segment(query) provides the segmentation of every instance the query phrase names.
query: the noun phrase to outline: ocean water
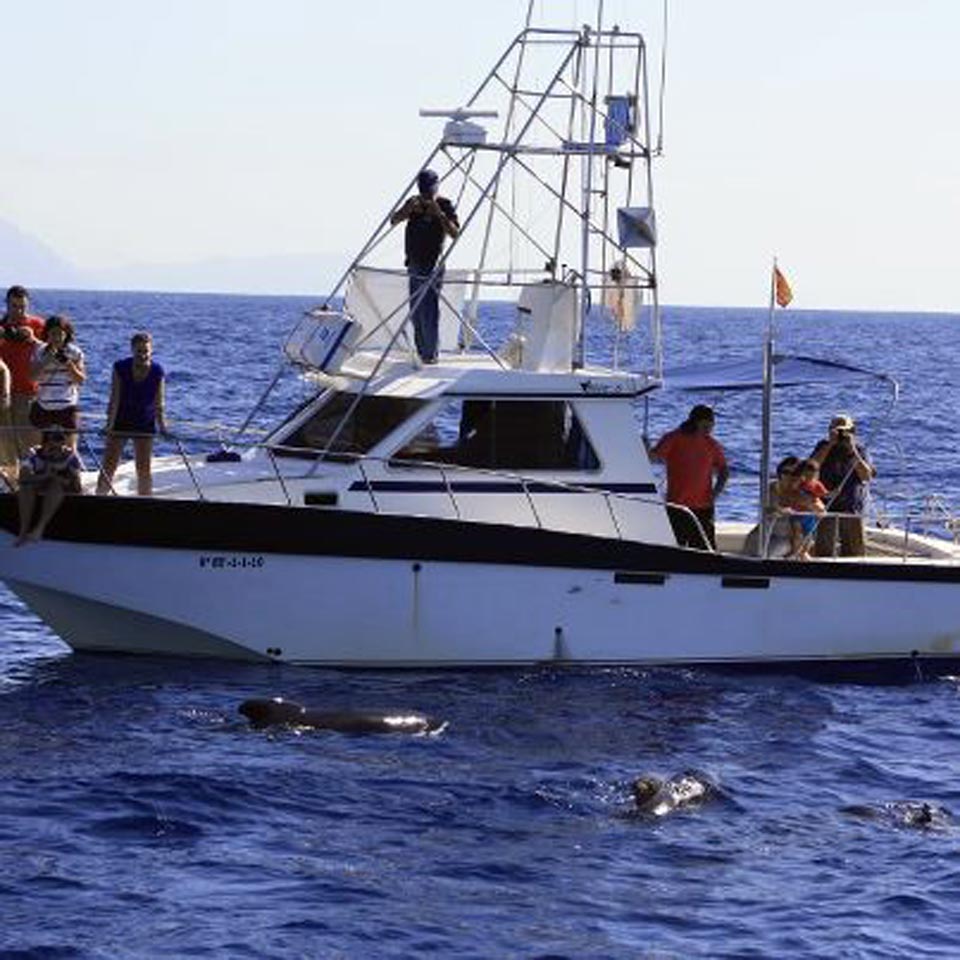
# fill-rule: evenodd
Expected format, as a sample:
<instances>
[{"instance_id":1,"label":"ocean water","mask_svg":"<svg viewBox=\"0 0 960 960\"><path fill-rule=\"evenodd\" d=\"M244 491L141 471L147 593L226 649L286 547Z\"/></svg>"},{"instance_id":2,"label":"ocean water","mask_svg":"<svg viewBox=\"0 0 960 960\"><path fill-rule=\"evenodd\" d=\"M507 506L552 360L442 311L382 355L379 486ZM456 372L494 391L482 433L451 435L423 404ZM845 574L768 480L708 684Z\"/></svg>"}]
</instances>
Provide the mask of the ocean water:
<instances>
[{"instance_id":1,"label":"ocean water","mask_svg":"<svg viewBox=\"0 0 960 960\"><path fill-rule=\"evenodd\" d=\"M960 679L945 677L900 686L817 683L792 677L732 677L691 670L556 670L366 673L72 654L5 589L0 611L0 957L733 957L954 957L960 948ZM776 400L775 456L808 451L839 409L856 415L879 469L876 501L894 517L936 492L950 505L960 501L960 473L952 420L957 397L948 372L960 345L958 316L783 312L778 319L783 349L845 360L899 377L903 396L891 411L886 389L869 383L781 391ZM294 298L37 292L34 308L74 316L91 372L83 403L91 415L104 409L110 368L134 329L149 328L168 373L170 414L192 446L241 421L278 367L280 338L310 301ZM247 697L275 695L326 708L405 708L425 711L449 721L439 736L409 738L252 731L235 710ZM735 473L720 514L748 518L755 497L759 399L754 393L697 396L665 393L637 414L652 437L677 423L691 402L711 401ZM666 346L670 364L757 354L763 311L678 308L666 310ZM657 819L629 816L629 783L643 772L666 776L697 769L720 787L713 801ZM936 804L957 815L926 829L911 828L892 815L856 816L846 808L907 800ZM304 394L295 377L285 377L255 426L266 427ZM493 335L502 334L510 312L490 305L484 319ZM593 356L609 355L611 336L599 332L589 343ZM638 332L625 349L635 365L644 337Z\"/></svg>"}]
</instances>

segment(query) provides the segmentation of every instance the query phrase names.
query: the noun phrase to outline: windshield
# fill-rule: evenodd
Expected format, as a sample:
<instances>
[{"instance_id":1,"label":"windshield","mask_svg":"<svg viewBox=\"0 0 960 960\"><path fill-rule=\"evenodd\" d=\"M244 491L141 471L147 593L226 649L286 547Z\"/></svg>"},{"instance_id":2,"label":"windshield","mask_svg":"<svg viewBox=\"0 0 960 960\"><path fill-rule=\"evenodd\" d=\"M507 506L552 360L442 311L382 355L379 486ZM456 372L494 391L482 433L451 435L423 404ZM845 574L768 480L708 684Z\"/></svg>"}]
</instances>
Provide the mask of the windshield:
<instances>
[{"instance_id":1,"label":"windshield","mask_svg":"<svg viewBox=\"0 0 960 960\"><path fill-rule=\"evenodd\" d=\"M356 393L330 392L322 406L293 432L285 437L274 450L279 455L315 458L326 449L336 459L366 454L422 407L426 401L408 398L373 396L363 396L358 399Z\"/></svg>"}]
</instances>

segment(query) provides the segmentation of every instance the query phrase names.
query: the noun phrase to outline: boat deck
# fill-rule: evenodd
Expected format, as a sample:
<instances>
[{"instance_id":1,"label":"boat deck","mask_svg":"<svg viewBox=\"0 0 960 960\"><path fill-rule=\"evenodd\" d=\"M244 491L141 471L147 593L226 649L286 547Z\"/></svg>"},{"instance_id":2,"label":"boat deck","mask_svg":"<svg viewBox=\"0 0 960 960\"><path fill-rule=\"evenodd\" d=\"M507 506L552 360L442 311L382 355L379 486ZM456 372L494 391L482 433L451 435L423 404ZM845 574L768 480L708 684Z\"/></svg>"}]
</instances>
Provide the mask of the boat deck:
<instances>
[{"instance_id":1,"label":"boat deck","mask_svg":"<svg viewBox=\"0 0 960 960\"><path fill-rule=\"evenodd\" d=\"M960 544L928 534L908 532L901 528L868 526L866 530L866 556L873 562L903 563L913 561L932 563L954 564L960 561ZM756 528L753 523L732 521L717 524L717 544L719 552L740 556L752 555L746 548L748 535ZM799 563L829 563L839 561L850 561L848 557L814 557Z\"/></svg>"}]
</instances>

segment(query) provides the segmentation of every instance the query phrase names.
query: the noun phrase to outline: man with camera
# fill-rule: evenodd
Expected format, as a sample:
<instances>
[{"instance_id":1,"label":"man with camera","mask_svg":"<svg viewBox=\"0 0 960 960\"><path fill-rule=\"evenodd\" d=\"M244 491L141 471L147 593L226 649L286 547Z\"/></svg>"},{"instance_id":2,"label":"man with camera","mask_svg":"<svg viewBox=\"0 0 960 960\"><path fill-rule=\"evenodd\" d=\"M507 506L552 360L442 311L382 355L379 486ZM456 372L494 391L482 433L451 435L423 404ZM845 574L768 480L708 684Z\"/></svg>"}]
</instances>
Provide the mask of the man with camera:
<instances>
[{"instance_id":1,"label":"man with camera","mask_svg":"<svg viewBox=\"0 0 960 960\"><path fill-rule=\"evenodd\" d=\"M11 383L10 420L15 431L5 430L0 438L0 460L3 466L15 472L20 459L40 441L40 434L30 425L30 409L37 390L37 384L32 376L31 367L35 345L43 340L44 321L28 314L29 294L24 287L16 285L9 288L6 294L6 312L0 320L0 360L9 368Z\"/></svg>"},{"instance_id":2,"label":"man with camera","mask_svg":"<svg viewBox=\"0 0 960 960\"><path fill-rule=\"evenodd\" d=\"M406 221L405 236L405 262L408 274L408 290L417 351L423 363L432 364L437 363L439 326L439 301L444 269L436 270L446 237L454 239L458 236L460 227L454 206L447 198L438 195L439 177L433 170L423 169L417 176L418 195L409 198L389 217L392 225Z\"/></svg>"},{"instance_id":3,"label":"man with camera","mask_svg":"<svg viewBox=\"0 0 960 960\"><path fill-rule=\"evenodd\" d=\"M831 420L828 438L818 443L810 457L820 463L820 479L830 491L827 513L817 525L815 555L823 557L834 557L839 533L840 556L863 556L865 552L864 522L862 515L865 506L867 487L876 472L865 449L855 436L855 422L848 414L838 414Z\"/></svg>"}]
</instances>

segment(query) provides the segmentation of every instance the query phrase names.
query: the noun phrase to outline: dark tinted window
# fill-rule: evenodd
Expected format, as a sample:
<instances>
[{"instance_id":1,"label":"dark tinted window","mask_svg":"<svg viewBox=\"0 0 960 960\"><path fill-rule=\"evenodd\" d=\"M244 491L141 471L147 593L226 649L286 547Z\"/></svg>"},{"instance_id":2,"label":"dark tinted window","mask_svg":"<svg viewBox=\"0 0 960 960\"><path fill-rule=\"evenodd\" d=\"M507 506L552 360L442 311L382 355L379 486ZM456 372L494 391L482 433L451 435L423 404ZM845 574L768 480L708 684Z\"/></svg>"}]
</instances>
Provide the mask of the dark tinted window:
<instances>
[{"instance_id":1,"label":"dark tinted window","mask_svg":"<svg viewBox=\"0 0 960 960\"><path fill-rule=\"evenodd\" d=\"M519 470L541 469L560 470L599 470L599 461L570 405L564 401L464 399L449 403L431 423L393 456L391 463L429 461L496 469Z\"/></svg>"},{"instance_id":2,"label":"dark tinted window","mask_svg":"<svg viewBox=\"0 0 960 960\"><path fill-rule=\"evenodd\" d=\"M332 455L365 454L422 407L425 401L413 399L375 396L363 396L357 402L357 395L350 393L333 393L315 414L284 439L275 452L280 455L314 457L329 446Z\"/></svg>"}]
</instances>

